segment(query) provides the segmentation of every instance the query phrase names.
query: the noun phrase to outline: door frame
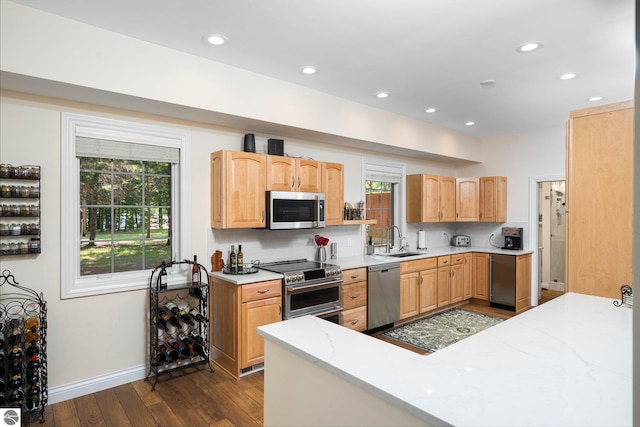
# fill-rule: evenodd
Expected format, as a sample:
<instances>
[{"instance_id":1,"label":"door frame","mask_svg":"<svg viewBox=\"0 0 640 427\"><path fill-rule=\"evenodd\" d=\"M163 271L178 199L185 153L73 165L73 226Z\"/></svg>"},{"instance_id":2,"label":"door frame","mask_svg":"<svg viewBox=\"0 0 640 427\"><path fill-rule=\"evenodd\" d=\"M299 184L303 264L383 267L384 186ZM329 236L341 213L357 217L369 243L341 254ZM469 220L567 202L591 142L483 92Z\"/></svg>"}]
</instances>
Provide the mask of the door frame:
<instances>
[{"instance_id":1,"label":"door frame","mask_svg":"<svg viewBox=\"0 0 640 427\"><path fill-rule=\"evenodd\" d=\"M538 175L530 176L529 181L529 194L530 198L529 203L529 249L533 251L532 255L531 278L531 306L538 306L538 267L539 263L538 250L539 245L538 238L538 223L539 201L539 184L543 182L560 181L566 181L565 174L553 174L549 175ZM565 292L567 291L565 282Z\"/></svg>"}]
</instances>

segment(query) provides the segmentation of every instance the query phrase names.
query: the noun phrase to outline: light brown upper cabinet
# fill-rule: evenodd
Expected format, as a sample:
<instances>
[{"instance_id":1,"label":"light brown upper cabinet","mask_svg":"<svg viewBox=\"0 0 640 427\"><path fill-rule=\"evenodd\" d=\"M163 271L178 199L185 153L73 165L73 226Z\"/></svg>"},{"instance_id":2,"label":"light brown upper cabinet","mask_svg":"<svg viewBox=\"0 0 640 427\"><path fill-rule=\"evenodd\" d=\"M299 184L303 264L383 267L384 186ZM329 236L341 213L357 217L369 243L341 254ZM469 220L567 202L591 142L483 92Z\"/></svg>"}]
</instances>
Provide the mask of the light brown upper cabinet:
<instances>
[{"instance_id":1,"label":"light brown upper cabinet","mask_svg":"<svg viewBox=\"0 0 640 427\"><path fill-rule=\"evenodd\" d=\"M406 176L407 187L406 190L406 218L407 222L448 222L455 221L455 178L424 174L416 174Z\"/></svg>"},{"instance_id":2,"label":"light brown upper cabinet","mask_svg":"<svg viewBox=\"0 0 640 427\"><path fill-rule=\"evenodd\" d=\"M456 191L455 200L456 212L455 221L460 222L468 222L479 221L479 178L458 178L454 181L456 182Z\"/></svg>"},{"instance_id":3,"label":"light brown upper cabinet","mask_svg":"<svg viewBox=\"0 0 640 427\"><path fill-rule=\"evenodd\" d=\"M633 135L634 120L633 101L629 101L571 112L567 130L566 221L566 283L567 291L620 299L620 287L625 284L632 285L633 191L634 156Z\"/></svg>"},{"instance_id":4,"label":"light brown upper cabinet","mask_svg":"<svg viewBox=\"0 0 640 427\"><path fill-rule=\"evenodd\" d=\"M338 225L343 223L344 205L344 165L340 163L322 162L321 167L322 184L321 191L325 193L325 221L326 225Z\"/></svg>"},{"instance_id":5,"label":"light brown upper cabinet","mask_svg":"<svg viewBox=\"0 0 640 427\"><path fill-rule=\"evenodd\" d=\"M507 177L495 176L493 177L481 177L479 182L480 184L479 207L479 218L481 222L506 222L507 198Z\"/></svg>"},{"instance_id":6,"label":"light brown upper cabinet","mask_svg":"<svg viewBox=\"0 0 640 427\"><path fill-rule=\"evenodd\" d=\"M260 228L266 226L265 215L266 163L265 155L238 151L222 150L211 154L211 228Z\"/></svg>"},{"instance_id":7,"label":"light brown upper cabinet","mask_svg":"<svg viewBox=\"0 0 640 427\"><path fill-rule=\"evenodd\" d=\"M270 155L266 155L266 180L267 190L278 191L320 192L322 184L321 169L321 162L312 160Z\"/></svg>"}]
</instances>

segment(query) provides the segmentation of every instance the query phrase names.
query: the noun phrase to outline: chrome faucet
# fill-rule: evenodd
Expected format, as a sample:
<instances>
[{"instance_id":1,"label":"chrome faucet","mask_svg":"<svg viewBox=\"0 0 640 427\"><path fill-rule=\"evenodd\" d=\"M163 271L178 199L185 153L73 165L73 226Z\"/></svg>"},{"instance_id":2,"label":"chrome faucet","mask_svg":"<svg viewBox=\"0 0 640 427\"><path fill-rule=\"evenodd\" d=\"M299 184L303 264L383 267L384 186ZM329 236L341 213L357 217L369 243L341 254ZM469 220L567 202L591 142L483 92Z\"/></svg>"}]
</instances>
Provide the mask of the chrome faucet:
<instances>
[{"instance_id":1,"label":"chrome faucet","mask_svg":"<svg viewBox=\"0 0 640 427\"><path fill-rule=\"evenodd\" d=\"M387 228L386 237L386 242L385 246L386 250L386 253L390 253L391 249L391 241L393 237L393 232L394 228L398 230L398 235L400 244L399 245L400 249L403 250L408 249L408 244L402 234L400 229L397 225L393 225Z\"/></svg>"}]
</instances>

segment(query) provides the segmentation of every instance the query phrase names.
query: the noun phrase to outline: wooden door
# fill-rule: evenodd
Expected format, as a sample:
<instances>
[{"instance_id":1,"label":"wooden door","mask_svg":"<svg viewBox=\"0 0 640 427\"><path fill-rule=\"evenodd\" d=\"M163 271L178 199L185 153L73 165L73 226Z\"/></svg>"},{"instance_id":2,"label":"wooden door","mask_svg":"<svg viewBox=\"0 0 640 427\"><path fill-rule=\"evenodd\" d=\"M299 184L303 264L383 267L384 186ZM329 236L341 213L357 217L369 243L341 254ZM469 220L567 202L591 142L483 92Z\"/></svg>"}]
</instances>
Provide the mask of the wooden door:
<instances>
[{"instance_id":1,"label":"wooden door","mask_svg":"<svg viewBox=\"0 0 640 427\"><path fill-rule=\"evenodd\" d=\"M422 313L433 310L437 307L437 283L438 277L436 268L422 271L419 274L419 287L418 291L419 299L419 312Z\"/></svg>"},{"instance_id":2,"label":"wooden door","mask_svg":"<svg viewBox=\"0 0 640 427\"><path fill-rule=\"evenodd\" d=\"M479 219L483 222L502 222L506 221L506 197L507 177L495 176L497 177L481 177L479 181L480 185L479 204Z\"/></svg>"},{"instance_id":3,"label":"wooden door","mask_svg":"<svg viewBox=\"0 0 640 427\"><path fill-rule=\"evenodd\" d=\"M224 207L223 228L260 228L266 225L265 217L266 165L265 155L261 154L231 151L224 151L226 183L223 198Z\"/></svg>"},{"instance_id":4,"label":"wooden door","mask_svg":"<svg viewBox=\"0 0 640 427\"><path fill-rule=\"evenodd\" d=\"M296 174L295 190L303 192L322 192L322 185L321 162L307 159L296 159Z\"/></svg>"},{"instance_id":5,"label":"wooden door","mask_svg":"<svg viewBox=\"0 0 640 427\"><path fill-rule=\"evenodd\" d=\"M294 173L295 175L295 167L293 158L281 156L267 155L266 158L266 189L270 191L293 191L295 182Z\"/></svg>"},{"instance_id":6,"label":"wooden door","mask_svg":"<svg viewBox=\"0 0 640 427\"><path fill-rule=\"evenodd\" d=\"M472 253L464 253L463 270L463 299L465 300L469 299L473 297L473 280L472 275L473 267L473 258Z\"/></svg>"},{"instance_id":7,"label":"wooden door","mask_svg":"<svg viewBox=\"0 0 640 427\"><path fill-rule=\"evenodd\" d=\"M406 193L406 214L407 222L436 222L440 221L439 182L439 177L435 175L419 174L415 175L410 175L406 177L407 186Z\"/></svg>"},{"instance_id":8,"label":"wooden door","mask_svg":"<svg viewBox=\"0 0 640 427\"><path fill-rule=\"evenodd\" d=\"M568 291L620 299L620 287L625 284L632 285L633 183L633 102L627 102L572 112L570 116L567 145L566 240L566 287Z\"/></svg>"},{"instance_id":9,"label":"wooden door","mask_svg":"<svg viewBox=\"0 0 640 427\"><path fill-rule=\"evenodd\" d=\"M440 222L454 222L456 219L456 182L455 178L449 177L439 177L439 187L440 209Z\"/></svg>"},{"instance_id":10,"label":"wooden door","mask_svg":"<svg viewBox=\"0 0 640 427\"><path fill-rule=\"evenodd\" d=\"M400 275L400 318L402 319L414 316L418 314L418 296L419 272L413 272Z\"/></svg>"},{"instance_id":11,"label":"wooden door","mask_svg":"<svg viewBox=\"0 0 640 427\"><path fill-rule=\"evenodd\" d=\"M445 267L439 267L437 270L437 307L447 306L451 301L450 290L451 292L451 269L450 265Z\"/></svg>"},{"instance_id":12,"label":"wooden door","mask_svg":"<svg viewBox=\"0 0 640 427\"><path fill-rule=\"evenodd\" d=\"M264 299L247 302L242 304L241 331L241 368L245 368L263 362L264 358L264 339L257 333L257 328L264 325L277 322L281 320L281 298L277 297Z\"/></svg>"},{"instance_id":13,"label":"wooden door","mask_svg":"<svg viewBox=\"0 0 640 427\"><path fill-rule=\"evenodd\" d=\"M479 178L456 178L456 197L455 201L456 207L456 216L455 220L458 222L470 222L479 220Z\"/></svg>"},{"instance_id":14,"label":"wooden door","mask_svg":"<svg viewBox=\"0 0 640 427\"><path fill-rule=\"evenodd\" d=\"M344 165L340 163L322 162L321 168L322 184L321 191L325 193L325 221L327 225L338 225L343 223L344 209Z\"/></svg>"},{"instance_id":15,"label":"wooden door","mask_svg":"<svg viewBox=\"0 0 640 427\"><path fill-rule=\"evenodd\" d=\"M489 300L489 261L490 255L486 253L473 253L473 298L485 300Z\"/></svg>"}]
</instances>

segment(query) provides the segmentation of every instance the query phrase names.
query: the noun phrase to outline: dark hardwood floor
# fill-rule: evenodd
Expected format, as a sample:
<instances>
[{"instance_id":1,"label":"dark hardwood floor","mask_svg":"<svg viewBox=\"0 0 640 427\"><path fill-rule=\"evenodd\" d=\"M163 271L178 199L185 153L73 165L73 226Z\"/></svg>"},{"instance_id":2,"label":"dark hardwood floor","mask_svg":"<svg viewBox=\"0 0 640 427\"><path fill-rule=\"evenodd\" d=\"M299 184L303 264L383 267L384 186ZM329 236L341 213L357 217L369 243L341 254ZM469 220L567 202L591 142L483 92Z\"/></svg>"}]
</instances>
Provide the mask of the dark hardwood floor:
<instances>
[{"instance_id":1,"label":"dark hardwood floor","mask_svg":"<svg viewBox=\"0 0 640 427\"><path fill-rule=\"evenodd\" d=\"M146 426L181 427L209 426L214 427L245 426L263 426L263 399L264 377L263 372L257 372L237 380L214 365L215 372L211 373L208 369L197 369L161 376L155 391L150 392L151 384L142 380L50 405L45 409L45 423L39 424L39 418L31 418L23 414L23 426L56 426L60 427L79 426L85 427L92 426L118 427L123 426L142 427ZM515 312L489 307L486 303L472 302L462 305L465 310L501 317L506 319L514 316ZM373 336L422 354L427 353L423 350L394 341L381 336L381 330ZM543 292L542 304L562 294L551 291L547 293Z\"/></svg>"}]
</instances>

